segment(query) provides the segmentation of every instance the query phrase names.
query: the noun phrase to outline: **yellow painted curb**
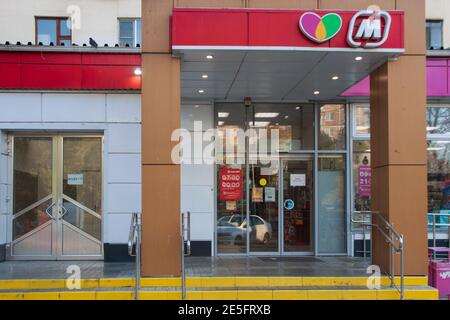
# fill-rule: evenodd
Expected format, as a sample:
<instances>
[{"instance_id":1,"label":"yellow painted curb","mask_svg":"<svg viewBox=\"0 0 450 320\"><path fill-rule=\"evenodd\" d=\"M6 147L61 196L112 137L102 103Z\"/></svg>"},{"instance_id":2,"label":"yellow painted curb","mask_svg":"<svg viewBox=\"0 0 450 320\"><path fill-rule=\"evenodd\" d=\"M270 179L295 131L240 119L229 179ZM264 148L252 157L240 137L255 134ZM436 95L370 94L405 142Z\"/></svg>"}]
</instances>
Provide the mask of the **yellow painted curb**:
<instances>
[{"instance_id":1,"label":"yellow painted curb","mask_svg":"<svg viewBox=\"0 0 450 320\"><path fill-rule=\"evenodd\" d=\"M381 290L240 290L198 291L187 291L187 300L397 300L401 297L396 289L383 289ZM72 292L20 292L4 293L0 294L0 300L134 300L134 292L130 291L74 291ZM144 300L181 300L181 292L177 291L144 291L139 293L139 299ZM439 300L438 290L429 289L413 289L405 291L405 300Z\"/></svg>"},{"instance_id":2,"label":"yellow painted curb","mask_svg":"<svg viewBox=\"0 0 450 320\"><path fill-rule=\"evenodd\" d=\"M188 277L186 283L188 288L243 288L256 287L260 288L281 287L365 287L367 282L368 277ZM31 279L29 280L0 280L0 290L31 289L67 289L66 279L51 279L45 280ZM81 289L112 288L134 287L135 280L130 278L102 278L98 279L81 279ZM157 287L181 287L181 278L141 278L141 285L144 288ZM411 277L407 276L405 279L405 286L427 286L428 282L427 277ZM382 286L390 286L390 279L386 277L382 277L381 282ZM395 282L398 286L400 283L400 278L396 277Z\"/></svg>"}]
</instances>

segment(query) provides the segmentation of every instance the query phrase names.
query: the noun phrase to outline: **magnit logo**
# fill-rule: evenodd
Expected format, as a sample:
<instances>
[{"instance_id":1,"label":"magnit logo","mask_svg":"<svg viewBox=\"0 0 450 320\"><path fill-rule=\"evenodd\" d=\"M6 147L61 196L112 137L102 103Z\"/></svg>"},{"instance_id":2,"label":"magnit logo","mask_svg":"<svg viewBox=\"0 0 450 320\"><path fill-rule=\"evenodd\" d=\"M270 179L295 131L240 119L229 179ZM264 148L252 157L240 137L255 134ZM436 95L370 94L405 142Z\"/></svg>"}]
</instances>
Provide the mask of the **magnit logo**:
<instances>
[{"instance_id":1,"label":"magnit logo","mask_svg":"<svg viewBox=\"0 0 450 320\"><path fill-rule=\"evenodd\" d=\"M383 45L387 40L389 36L392 20L391 16L388 12L377 9L369 8L369 9L358 12L351 20L347 37L348 44L354 48L365 48L369 49L373 48L377 48Z\"/></svg>"}]
</instances>

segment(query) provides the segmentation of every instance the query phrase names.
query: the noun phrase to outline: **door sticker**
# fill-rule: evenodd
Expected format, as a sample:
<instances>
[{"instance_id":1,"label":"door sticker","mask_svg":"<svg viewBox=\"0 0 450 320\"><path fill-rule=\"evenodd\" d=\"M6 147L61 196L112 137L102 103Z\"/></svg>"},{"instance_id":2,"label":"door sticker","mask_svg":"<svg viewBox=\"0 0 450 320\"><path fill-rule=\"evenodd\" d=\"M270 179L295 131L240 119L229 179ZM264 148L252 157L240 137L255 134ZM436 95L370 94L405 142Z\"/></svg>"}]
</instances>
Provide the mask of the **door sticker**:
<instances>
[{"instance_id":1,"label":"door sticker","mask_svg":"<svg viewBox=\"0 0 450 320\"><path fill-rule=\"evenodd\" d=\"M84 181L82 180L84 179L83 174L68 174L67 184L70 185L83 185Z\"/></svg>"},{"instance_id":2,"label":"door sticker","mask_svg":"<svg viewBox=\"0 0 450 320\"><path fill-rule=\"evenodd\" d=\"M298 186L302 186L300 187L306 186L306 175L304 174L291 174L290 177L290 186L294 187Z\"/></svg>"},{"instance_id":3,"label":"door sticker","mask_svg":"<svg viewBox=\"0 0 450 320\"><path fill-rule=\"evenodd\" d=\"M286 210L290 210L294 209L295 205L294 201L292 199L288 199L284 201L284 207Z\"/></svg>"}]
</instances>

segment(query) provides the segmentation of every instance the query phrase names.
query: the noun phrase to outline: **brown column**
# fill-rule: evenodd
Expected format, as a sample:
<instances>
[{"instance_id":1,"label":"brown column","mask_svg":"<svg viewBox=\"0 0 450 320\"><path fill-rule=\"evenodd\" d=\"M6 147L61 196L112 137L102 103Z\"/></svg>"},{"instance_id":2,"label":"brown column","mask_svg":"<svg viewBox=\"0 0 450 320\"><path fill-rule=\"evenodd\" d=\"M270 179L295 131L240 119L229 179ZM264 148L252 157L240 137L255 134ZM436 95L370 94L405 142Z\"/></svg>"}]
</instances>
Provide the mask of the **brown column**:
<instances>
[{"instance_id":1,"label":"brown column","mask_svg":"<svg viewBox=\"0 0 450 320\"><path fill-rule=\"evenodd\" d=\"M169 24L173 3L167 0L142 0L143 43L142 66L143 71L142 82L142 219L143 226L142 261L142 276L179 276L181 271L180 218L180 170L179 165L172 164L171 151L175 143L171 141L171 132L180 127L180 60L171 56L169 44Z\"/></svg>"},{"instance_id":2,"label":"brown column","mask_svg":"<svg viewBox=\"0 0 450 320\"><path fill-rule=\"evenodd\" d=\"M383 214L405 238L405 274L410 275L427 275L427 187L426 144L426 123L425 119L426 97L425 19L425 7L424 0L396 0L396 9L405 11L405 39L406 53L396 61L388 62L373 72L371 78L371 141L373 176L372 197L372 207ZM380 265L383 270L388 270L388 248L386 242L375 232L374 241L374 263ZM396 262L398 268L398 258Z\"/></svg>"}]
</instances>

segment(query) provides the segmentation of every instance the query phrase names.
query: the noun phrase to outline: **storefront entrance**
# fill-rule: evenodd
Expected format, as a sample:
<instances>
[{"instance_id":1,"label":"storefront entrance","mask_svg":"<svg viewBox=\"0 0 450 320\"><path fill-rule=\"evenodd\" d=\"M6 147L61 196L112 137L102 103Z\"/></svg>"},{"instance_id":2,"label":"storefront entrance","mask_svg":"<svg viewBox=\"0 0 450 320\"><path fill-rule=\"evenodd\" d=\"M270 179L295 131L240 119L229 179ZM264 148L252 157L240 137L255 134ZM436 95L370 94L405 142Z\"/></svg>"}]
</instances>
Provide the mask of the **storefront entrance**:
<instances>
[{"instance_id":1,"label":"storefront entrance","mask_svg":"<svg viewBox=\"0 0 450 320\"><path fill-rule=\"evenodd\" d=\"M17 135L12 137L13 151L12 166L12 179L13 183L11 211L12 211L9 258L18 260L45 259L43 260L101 259L103 255L102 232L102 202L103 138L99 136L31 136Z\"/></svg>"},{"instance_id":2,"label":"storefront entrance","mask_svg":"<svg viewBox=\"0 0 450 320\"><path fill-rule=\"evenodd\" d=\"M256 103L249 107L245 107L241 104L217 103L215 109L219 140L216 145L216 157L223 161L217 165L218 182L217 203L217 254L278 255L348 255L348 217L346 210L349 194L347 189L346 163L348 163L347 122L346 106L338 104L274 103ZM266 159L254 150L271 150L275 141L277 151ZM243 127L248 133L246 140L238 137ZM217 155L227 144L229 149L223 154ZM274 140L269 139L275 134L279 136ZM252 135L251 130L258 132Z\"/></svg>"}]
</instances>

